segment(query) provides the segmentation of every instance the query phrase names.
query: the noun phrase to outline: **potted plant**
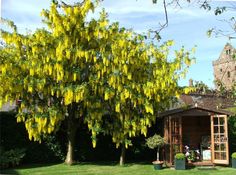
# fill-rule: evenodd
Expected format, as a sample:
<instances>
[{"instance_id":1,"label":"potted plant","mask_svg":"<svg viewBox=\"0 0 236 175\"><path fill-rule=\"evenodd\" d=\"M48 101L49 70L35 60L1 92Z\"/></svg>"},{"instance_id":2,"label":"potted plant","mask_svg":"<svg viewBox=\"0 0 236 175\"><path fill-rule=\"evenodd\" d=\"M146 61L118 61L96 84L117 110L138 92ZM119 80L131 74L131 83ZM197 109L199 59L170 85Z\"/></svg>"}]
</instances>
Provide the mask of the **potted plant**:
<instances>
[{"instance_id":1,"label":"potted plant","mask_svg":"<svg viewBox=\"0 0 236 175\"><path fill-rule=\"evenodd\" d=\"M191 163L195 161L196 160L195 153L194 151L190 151L188 157L187 156L188 163Z\"/></svg>"},{"instance_id":2,"label":"potted plant","mask_svg":"<svg viewBox=\"0 0 236 175\"><path fill-rule=\"evenodd\" d=\"M232 156L232 167L235 168L236 168L236 152L232 153L231 158Z\"/></svg>"},{"instance_id":3,"label":"potted plant","mask_svg":"<svg viewBox=\"0 0 236 175\"><path fill-rule=\"evenodd\" d=\"M185 170L186 169L185 164L185 155L182 153L177 153L175 156L175 169L178 170Z\"/></svg>"},{"instance_id":4,"label":"potted plant","mask_svg":"<svg viewBox=\"0 0 236 175\"><path fill-rule=\"evenodd\" d=\"M156 160L152 162L154 166L154 169L158 170L162 169L163 161L160 161L159 158L159 151L161 147L165 145L165 139L163 138L159 135L156 134L154 135L153 136L148 138L147 140L146 138L146 143L149 148L152 149L157 149L157 158Z\"/></svg>"}]
</instances>

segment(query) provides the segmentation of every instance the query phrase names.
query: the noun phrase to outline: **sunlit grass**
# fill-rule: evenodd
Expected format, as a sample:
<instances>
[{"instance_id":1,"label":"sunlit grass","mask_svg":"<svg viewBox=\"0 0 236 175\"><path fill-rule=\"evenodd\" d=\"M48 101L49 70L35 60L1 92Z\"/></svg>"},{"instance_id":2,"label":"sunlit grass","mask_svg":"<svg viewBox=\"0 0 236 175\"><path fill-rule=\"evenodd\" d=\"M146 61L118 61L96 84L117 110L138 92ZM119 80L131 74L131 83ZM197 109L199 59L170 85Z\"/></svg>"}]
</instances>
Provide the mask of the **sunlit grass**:
<instances>
[{"instance_id":1,"label":"sunlit grass","mask_svg":"<svg viewBox=\"0 0 236 175\"><path fill-rule=\"evenodd\" d=\"M194 175L192 174L201 175L236 175L236 169L225 167L217 167L216 170L199 170L196 168L185 170L176 170L168 168L161 170L154 170L153 166L150 164L135 163L133 164L129 163L122 167L114 163L81 163L71 166L63 164L49 165L36 165L24 166L14 169L10 169L2 171L0 173L7 174L32 175L89 175L157 175L155 174L162 175Z\"/></svg>"}]
</instances>

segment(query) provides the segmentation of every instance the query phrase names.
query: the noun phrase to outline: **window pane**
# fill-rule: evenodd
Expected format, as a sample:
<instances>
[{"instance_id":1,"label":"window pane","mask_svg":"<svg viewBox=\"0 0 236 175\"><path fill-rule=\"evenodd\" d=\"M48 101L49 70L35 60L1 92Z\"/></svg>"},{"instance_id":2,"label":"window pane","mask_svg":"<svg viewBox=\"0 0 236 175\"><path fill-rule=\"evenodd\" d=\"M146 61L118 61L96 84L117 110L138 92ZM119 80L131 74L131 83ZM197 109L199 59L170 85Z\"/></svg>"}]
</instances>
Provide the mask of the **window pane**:
<instances>
[{"instance_id":1,"label":"window pane","mask_svg":"<svg viewBox=\"0 0 236 175\"><path fill-rule=\"evenodd\" d=\"M219 135L217 134L218 135L214 135L214 142L220 142Z\"/></svg>"},{"instance_id":2,"label":"window pane","mask_svg":"<svg viewBox=\"0 0 236 175\"><path fill-rule=\"evenodd\" d=\"M214 117L213 120L214 125L218 125L218 118L216 117Z\"/></svg>"},{"instance_id":3,"label":"window pane","mask_svg":"<svg viewBox=\"0 0 236 175\"><path fill-rule=\"evenodd\" d=\"M214 126L214 133L218 133L219 131L218 130L218 126Z\"/></svg>"},{"instance_id":4,"label":"window pane","mask_svg":"<svg viewBox=\"0 0 236 175\"><path fill-rule=\"evenodd\" d=\"M180 145L176 144L174 146L173 144L173 149L174 153L179 153L180 151Z\"/></svg>"},{"instance_id":5,"label":"window pane","mask_svg":"<svg viewBox=\"0 0 236 175\"><path fill-rule=\"evenodd\" d=\"M218 152L213 153L215 154L215 159L221 160L220 159L221 155L220 154L222 153Z\"/></svg>"},{"instance_id":6,"label":"window pane","mask_svg":"<svg viewBox=\"0 0 236 175\"><path fill-rule=\"evenodd\" d=\"M177 136L172 136L172 143L176 143L179 144L180 138L179 140L179 135L175 135Z\"/></svg>"},{"instance_id":7,"label":"window pane","mask_svg":"<svg viewBox=\"0 0 236 175\"><path fill-rule=\"evenodd\" d=\"M226 138L224 134L221 134L220 137L220 142L227 142L227 136Z\"/></svg>"},{"instance_id":8,"label":"window pane","mask_svg":"<svg viewBox=\"0 0 236 175\"><path fill-rule=\"evenodd\" d=\"M221 144L220 145L220 150L222 151L226 151L226 147L225 143Z\"/></svg>"},{"instance_id":9,"label":"window pane","mask_svg":"<svg viewBox=\"0 0 236 175\"><path fill-rule=\"evenodd\" d=\"M220 145L218 144L214 144L214 147L215 151L219 151L220 149Z\"/></svg>"},{"instance_id":10,"label":"window pane","mask_svg":"<svg viewBox=\"0 0 236 175\"><path fill-rule=\"evenodd\" d=\"M221 158L222 160L226 160L226 152L221 152Z\"/></svg>"},{"instance_id":11,"label":"window pane","mask_svg":"<svg viewBox=\"0 0 236 175\"><path fill-rule=\"evenodd\" d=\"M224 117L220 117L220 125L224 125Z\"/></svg>"},{"instance_id":12,"label":"window pane","mask_svg":"<svg viewBox=\"0 0 236 175\"><path fill-rule=\"evenodd\" d=\"M224 133L225 132L224 127L225 126L220 126L220 133Z\"/></svg>"}]
</instances>

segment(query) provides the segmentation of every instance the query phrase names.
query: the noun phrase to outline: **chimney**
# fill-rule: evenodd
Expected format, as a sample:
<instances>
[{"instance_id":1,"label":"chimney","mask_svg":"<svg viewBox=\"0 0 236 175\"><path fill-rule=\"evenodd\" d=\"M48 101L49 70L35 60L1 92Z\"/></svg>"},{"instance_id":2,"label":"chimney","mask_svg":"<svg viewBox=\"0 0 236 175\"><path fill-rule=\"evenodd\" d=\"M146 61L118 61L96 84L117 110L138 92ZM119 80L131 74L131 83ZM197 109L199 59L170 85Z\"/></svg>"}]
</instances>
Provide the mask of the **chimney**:
<instances>
[{"instance_id":1,"label":"chimney","mask_svg":"<svg viewBox=\"0 0 236 175\"><path fill-rule=\"evenodd\" d=\"M189 79L189 87L193 87L193 80L191 79Z\"/></svg>"}]
</instances>

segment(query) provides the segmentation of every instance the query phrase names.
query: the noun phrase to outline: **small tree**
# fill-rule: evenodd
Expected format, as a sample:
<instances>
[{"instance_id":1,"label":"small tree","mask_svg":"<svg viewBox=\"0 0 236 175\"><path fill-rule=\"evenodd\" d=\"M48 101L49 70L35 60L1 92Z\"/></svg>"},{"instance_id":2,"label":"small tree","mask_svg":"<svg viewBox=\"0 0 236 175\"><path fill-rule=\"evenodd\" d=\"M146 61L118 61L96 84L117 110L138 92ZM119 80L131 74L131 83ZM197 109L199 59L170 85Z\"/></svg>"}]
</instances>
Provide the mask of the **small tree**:
<instances>
[{"instance_id":1,"label":"small tree","mask_svg":"<svg viewBox=\"0 0 236 175\"><path fill-rule=\"evenodd\" d=\"M154 136L150 137L147 139L146 138L146 142L147 146L151 149L153 149L157 148L157 160L155 161L160 162L159 159L159 149L163 146L165 145L165 139L163 138L159 135L155 134Z\"/></svg>"}]
</instances>

